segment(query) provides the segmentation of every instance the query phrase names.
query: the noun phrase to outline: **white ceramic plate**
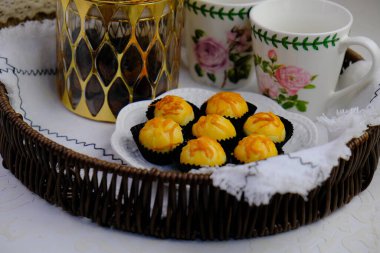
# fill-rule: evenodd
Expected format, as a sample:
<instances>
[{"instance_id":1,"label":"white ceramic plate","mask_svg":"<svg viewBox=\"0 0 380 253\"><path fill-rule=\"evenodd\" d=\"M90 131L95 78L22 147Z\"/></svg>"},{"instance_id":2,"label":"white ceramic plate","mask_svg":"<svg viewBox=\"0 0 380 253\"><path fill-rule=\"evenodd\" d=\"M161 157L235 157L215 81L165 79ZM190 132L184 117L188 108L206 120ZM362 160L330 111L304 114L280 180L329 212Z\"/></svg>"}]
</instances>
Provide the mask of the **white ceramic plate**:
<instances>
[{"instance_id":1,"label":"white ceramic plate","mask_svg":"<svg viewBox=\"0 0 380 253\"><path fill-rule=\"evenodd\" d=\"M134 167L148 169L153 167L163 169L171 169L171 166L161 166L150 163L143 158L138 149L133 139L130 129L134 126L147 120L145 114L147 108L151 101L144 101L132 103L123 108L120 112L117 118L115 130L111 137L111 145L115 152L128 164ZM274 101L264 96L258 94L247 92L239 92L247 101L257 106L257 112L263 112L270 111L289 120L293 124L294 130L293 135L283 148L285 153L289 153L317 145L318 136L318 132L314 123L309 119L304 116L284 110ZM216 93L208 90L196 88L182 88L169 91L161 95L160 98L170 94L180 96L199 107L211 96Z\"/></svg>"}]
</instances>

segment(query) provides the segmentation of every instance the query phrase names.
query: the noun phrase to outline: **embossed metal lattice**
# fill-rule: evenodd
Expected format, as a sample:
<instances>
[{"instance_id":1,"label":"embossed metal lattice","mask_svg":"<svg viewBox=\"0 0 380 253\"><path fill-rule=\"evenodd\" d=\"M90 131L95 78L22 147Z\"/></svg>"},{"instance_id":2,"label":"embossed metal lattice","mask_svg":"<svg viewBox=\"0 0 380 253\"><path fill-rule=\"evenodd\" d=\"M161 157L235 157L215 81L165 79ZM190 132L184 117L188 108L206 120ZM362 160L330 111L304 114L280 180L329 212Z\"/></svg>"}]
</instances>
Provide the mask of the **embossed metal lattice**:
<instances>
[{"instance_id":1,"label":"embossed metal lattice","mask_svg":"<svg viewBox=\"0 0 380 253\"><path fill-rule=\"evenodd\" d=\"M57 65L58 69L57 80L58 90L63 104L70 110L80 115L94 120L114 122L119 111L128 103L147 99L151 99L167 90L177 87L178 81L180 58L180 42L183 23L183 0L140 0L111 1L89 0L57 0Z\"/></svg>"}]
</instances>

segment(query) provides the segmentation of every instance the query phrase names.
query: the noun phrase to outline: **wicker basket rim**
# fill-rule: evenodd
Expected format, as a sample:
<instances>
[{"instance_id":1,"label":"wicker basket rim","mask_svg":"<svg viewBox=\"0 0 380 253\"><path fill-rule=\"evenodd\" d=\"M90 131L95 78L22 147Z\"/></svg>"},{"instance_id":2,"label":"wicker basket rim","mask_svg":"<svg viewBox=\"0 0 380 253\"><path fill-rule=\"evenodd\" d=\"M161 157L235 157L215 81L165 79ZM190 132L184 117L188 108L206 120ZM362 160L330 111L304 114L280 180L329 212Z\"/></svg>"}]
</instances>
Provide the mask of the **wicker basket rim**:
<instances>
[{"instance_id":1,"label":"wicker basket rim","mask_svg":"<svg viewBox=\"0 0 380 253\"><path fill-rule=\"evenodd\" d=\"M4 83L0 82L0 109L10 116L9 118L13 126L20 128L21 132L32 138L41 145L45 146L54 152L59 153L65 158L72 159L91 165L101 171L113 172L132 175L138 177L150 176L159 178L169 182L177 181L185 181L189 183L194 182L203 183L207 183L211 182L210 173L200 174L184 173L177 171L164 171L154 168L148 170L114 163L106 161L83 154L61 145L46 137L34 129L25 122L21 114L15 112L13 108L10 104L7 95L7 91ZM368 129L364 134L359 137L351 139L347 144L351 151L369 139ZM351 49L348 49L345 56L357 61L363 59L359 54ZM0 27L7 27L14 26L27 20L12 20L5 25L0 25ZM41 20L46 18L50 19L54 18L54 14L50 14L46 15L39 15L29 20Z\"/></svg>"}]
</instances>

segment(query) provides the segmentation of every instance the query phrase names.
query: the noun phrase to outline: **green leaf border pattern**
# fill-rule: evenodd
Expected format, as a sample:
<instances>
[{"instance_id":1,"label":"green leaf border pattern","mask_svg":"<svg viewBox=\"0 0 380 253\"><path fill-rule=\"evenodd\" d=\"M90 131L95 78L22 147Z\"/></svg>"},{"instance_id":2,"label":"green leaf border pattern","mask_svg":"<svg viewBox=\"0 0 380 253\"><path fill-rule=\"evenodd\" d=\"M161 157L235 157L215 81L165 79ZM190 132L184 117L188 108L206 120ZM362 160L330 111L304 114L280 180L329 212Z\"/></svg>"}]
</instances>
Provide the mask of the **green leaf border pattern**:
<instances>
[{"instance_id":1,"label":"green leaf border pattern","mask_svg":"<svg viewBox=\"0 0 380 253\"><path fill-rule=\"evenodd\" d=\"M196 0L192 2L191 0L185 0L185 7L187 7L189 11L193 11L192 12L197 15L200 14L204 16L205 17L209 16L213 19L218 18L222 20L229 19L227 20L234 21L236 17L242 19L240 20L244 20L247 18L252 7L250 7L238 9L233 8L229 10L225 10L223 6L218 9L217 7L213 6L209 6L206 4L201 4Z\"/></svg>"},{"instance_id":2,"label":"green leaf border pattern","mask_svg":"<svg viewBox=\"0 0 380 253\"><path fill-rule=\"evenodd\" d=\"M303 39L299 39L299 37L295 37L291 39L287 36L279 38L278 34L268 35L268 31L266 31L260 28L256 29L255 24L252 28L253 34L256 39L258 38L261 42L263 42L268 45L276 48L280 45L286 49L292 48L297 51L300 49L307 51L310 49L313 50L319 50L320 47L329 48L328 46L335 47L340 38L338 38L338 34L334 34L333 36L329 35L324 38L318 37L314 39L310 39L308 36Z\"/></svg>"}]
</instances>

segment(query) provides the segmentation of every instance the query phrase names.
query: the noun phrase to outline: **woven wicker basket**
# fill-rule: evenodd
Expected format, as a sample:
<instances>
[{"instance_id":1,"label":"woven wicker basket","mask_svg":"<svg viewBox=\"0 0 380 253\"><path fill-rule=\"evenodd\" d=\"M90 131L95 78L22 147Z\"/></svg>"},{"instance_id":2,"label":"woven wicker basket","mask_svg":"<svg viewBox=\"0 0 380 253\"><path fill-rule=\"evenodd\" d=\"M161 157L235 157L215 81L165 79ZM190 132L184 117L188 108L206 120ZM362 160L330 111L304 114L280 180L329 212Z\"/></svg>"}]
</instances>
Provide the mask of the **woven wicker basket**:
<instances>
[{"instance_id":1,"label":"woven wicker basket","mask_svg":"<svg viewBox=\"0 0 380 253\"><path fill-rule=\"evenodd\" d=\"M3 166L8 169L27 187L50 203L61 207L71 214L86 217L100 225L137 233L164 238L218 240L246 238L269 235L287 231L318 220L324 217L350 201L356 195L365 189L370 183L376 169L380 152L380 126L372 127L359 138L352 139L347 145L352 151L352 155L348 161L341 160L338 166L333 168L331 175L321 186L314 189L308 194L308 201L295 194L275 195L268 205L250 206L246 203L213 186L209 175L198 175L175 172L163 172L155 169L148 171L98 160L76 152L55 143L34 130L24 122L22 116L16 113L10 105L4 85L0 83L0 153L3 158ZM345 57L344 66L361 59L359 55L349 49Z\"/></svg>"}]
</instances>

